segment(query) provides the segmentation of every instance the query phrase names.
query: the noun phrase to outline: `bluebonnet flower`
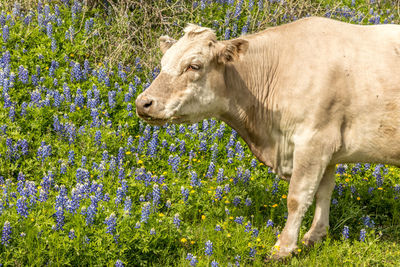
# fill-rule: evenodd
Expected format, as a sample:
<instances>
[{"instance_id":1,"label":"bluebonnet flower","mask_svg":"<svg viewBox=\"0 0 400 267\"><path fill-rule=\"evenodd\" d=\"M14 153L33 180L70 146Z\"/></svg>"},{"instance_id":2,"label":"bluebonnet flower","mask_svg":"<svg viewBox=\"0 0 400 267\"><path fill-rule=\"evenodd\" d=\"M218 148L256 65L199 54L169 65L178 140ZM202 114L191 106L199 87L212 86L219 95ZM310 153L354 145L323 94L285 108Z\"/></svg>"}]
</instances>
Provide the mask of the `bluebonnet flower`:
<instances>
[{"instance_id":1,"label":"bluebonnet flower","mask_svg":"<svg viewBox=\"0 0 400 267\"><path fill-rule=\"evenodd\" d=\"M110 108L114 108L116 104L116 100L115 99L116 95L116 91L109 91L108 94L108 100Z\"/></svg>"},{"instance_id":2,"label":"bluebonnet flower","mask_svg":"<svg viewBox=\"0 0 400 267\"><path fill-rule=\"evenodd\" d=\"M15 119L15 110L13 106L11 106L9 112L9 118L13 123Z\"/></svg>"},{"instance_id":3,"label":"bluebonnet flower","mask_svg":"<svg viewBox=\"0 0 400 267\"><path fill-rule=\"evenodd\" d=\"M29 214L27 208L26 197L23 196L19 198L18 197L16 205L17 209L17 213L21 216L27 218Z\"/></svg>"},{"instance_id":4,"label":"bluebonnet flower","mask_svg":"<svg viewBox=\"0 0 400 267\"><path fill-rule=\"evenodd\" d=\"M273 227L274 225L273 221L272 221L270 218L267 222L266 226L269 227Z\"/></svg>"},{"instance_id":5,"label":"bluebonnet flower","mask_svg":"<svg viewBox=\"0 0 400 267\"><path fill-rule=\"evenodd\" d=\"M373 194L371 193L373 192L375 188L373 187L369 187L368 192L369 194Z\"/></svg>"},{"instance_id":6,"label":"bluebonnet flower","mask_svg":"<svg viewBox=\"0 0 400 267\"><path fill-rule=\"evenodd\" d=\"M99 130L97 130L95 134L95 144L99 146L101 143L101 137L102 139L101 135L101 131ZM104 161L104 157L103 155L103 159Z\"/></svg>"},{"instance_id":7,"label":"bluebonnet flower","mask_svg":"<svg viewBox=\"0 0 400 267\"><path fill-rule=\"evenodd\" d=\"M84 106L85 99L80 88L78 88L76 93L75 100L75 105L81 108Z\"/></svg>"},{"instance_id":8,"label":"bluebonnet flower","mask_svg":"<svg viewBox=\"0 0 400 267\"><path fill-rule=\"evenodd\" d=\"M179 216L178 212L177 215L176 213L173 220L173 224L177 227L175 228L179 229L181 221L179 217Z\"/></svg>"},{"instance_id":9,"label":"bluebonnet flower","mask_svg":"<svg viewBox=\"0 0 400 267\"><path fill-rule=\"evenodd\" d=\"M230 38L231 31L230 28L226 28L224 36L224 39L227 40Z\"/></svg>"},{"instance_id":10,"label":"bluebonnet flower","mask_svg":"<svg viewBox=\"0 0 400 267\"><path fill-rule=\"evenodd\" d=\"M373 228L375 226L375 222L370 218L371 217L367 215L367 216L362 217L363 224L368 227L371 228Z\"/></svg>"},{"instance_id":11,"label":"bluebonnet flower","mask_svg":"<svg viewBox=\"0 0 400 267\"><path fill-rule=\"evenodd\" d=\"M118 259L115 264L115 267L124 267L124 265L122 261Z\"/></svg>"},{"instance_id":12,"label":"bluebonnet flower","mask_svg":"<svg viewBox=\"0 0 400 267\"><path fill-rule=\"evenodd\" d=\"M274 195L278 192L279 188L279 178L276 177L274 180L272 187L273 187L272 192L270 192Z\"/></svg>"},{"instance_id":13,"label":"bluebonnet flower","mask_svg":"<svg viewBox=\"0 0 400 267\"><path fill-rule=\"evenodd\" d=\"M135 66L136 70L140 72L141 70L142 72L142 67L140 63L140 58L138 57L136 57L135 62ZM135 81L136 83L136 80Z\"/></svg>"},{"instance_id":14,"label":"bluebonnet flower","mask_svg":"<svg viewBox=\"0 0 400 267\"><path fill-rule=\"evenodd\" d=\"M170 155L168 159L168 164L172 167L172 171L176 173L177 172L178 172L179 165L180 161L180 157L178 156L174 156Z\"/></svg>"},{"instance_id":15,"label":"bluebonnet flower","mask_svg":"<svg viewBox=\"0 0 400 267\"><path fill-rule=\"evenodd\" d=\"M46 32L48 37L51 38L52 38L53 32L53 27L51 22L48 22L46 28Z\"/></svg>"},{"instance_id":16,"label":"bluebonnet flower","mask_svg":"<svg viewBox=\"0 0 400 267\"><path fill-rule=\"evenodd\" d=\"M12 229L11 225L9 221L6 221L3 226L2 235L2 244L6 246L10 243L12 231Z\"/></svg>"},{"instance_id":17,"label":"bluebonnet flower","mask_svg":"<svg viewBox=\"0 0 400 267\"><path fill-rule=\"evenodd\" d=\"M347 166L346 164L345 164L339 164L337 165L336 174L338 174L342 175L346 172Z\"/></svg>"},{"instance_id":18,"label":"bluebonnet flower","mask_svg":"<svg viewBox=\"0 0 400 267\"><path fill-rule=\"evenodd\" d=\"M176 150L176 145L173 143L172 142L169 148L170 153L171 152L175 152Z\"/></svg>"},{"instance_id":19,"label":"bluebonnet flower","mask_svg":"<svg viewBox=\"0 0 400 267\"><path fill-rule=\"evenodd\" d=\"M190 171L190 175L191 179L190 185L194 187L197 186L201 186L201 182L199 178L198 177L197 173L194 171Z\"/></svg>"},{"instance_id":20,"label":"bluebonnet flower","mask_svg":"<svg viewBox=\"0 0 400 267\"><path fill-rule=\"evenodd\" d=\"M366 230L365 229L361 229L360 231L360 235L359 239L361 242L365 242L366 232Z\"/></svg>"},{"instance_id":21,"label":"bluebonnet flower","mask_svg":"<svg viewBox=\"0 0 400 267\"><path fill-rule=\"evenodd\" d=\"M205 255L210 256L213 254L213 244L209 239L205 244Z\"/></svg>"},{"instance_id":22,"label":"bluebonnet flower","mask_svg":"<svg viewBox=\"0 0 400 267\"><path fill-rule=\"evenodd\" d=\"M191 260L193 258L193 254L191 253L187 253L186 260Z\"/></svg>"},{"instance_id":23,"label":"bluebonnet flower","mask_svg":"<svg viewBox=\"0 0 400 267\"><path fill-rule=\"evenodd\" d=\"M124 212L126 212L129 216L131 213L132 201L130 197L128 195L125 199L124 208Z\"/></svg>"},{"instance_id":24,"label":"bluebonnet flower","mask_svg":"<svg viewBox=\"0 0 400 267\"><path fill-rule=\"evenodd\" d=\"M211 263L211 267L218 267L219 265L217 261L213 260Z\"/></svg>"},{"instance_id":25,"label":"bluebonnet flower","mask_svg":"<svg viewBox=\"0 0 400 267\"><path fill-rule=\"evenodd\" d=\"M171 208L172 203L171 202L170 200L167 200L165 205L167 208Z\"/></svg>"},{"instance_id":26,"label":"bluebonnet flower","mask_svg":"<svg viewBox=\"0 0 400 267\"><path fill-rule=\"evenodd\" d=\"M56 213L55 212L56 225L55 229L58 230L63 230L65 216L64 215L64 211L62 207L58 207Z\"/></svg>"},{"instance_id":27,"label":"bluebonnet flower","mask_svg":"<svg viewBox=\"0 0 400 267\"><path fill-rule=\"evenodd\" d=\"M150 235L156 235L156 232L154 228L151 228L150 231Z\"/></svg>"},{"instance_id":28,"label":"bluebonnet flower","mask_svg":"<svg viewBox=\"0 0 400 267\"><path fill-rule=\"evenodd\" d=\"M122 167L120 167L118 173L118 177L119 181L121 181L125 179L125 169Z\"/></svg>"},{"instance_id":29,"label":"bluebonnet flower","mask_svg":"<svg viewBox=\"0 0 400 267\"><path fill-rule=\"evenodd\" d=\"M239 223L237 224L242 224L244 219L244 217L242 216L238 217L237 216L234 220L234 222Z\"/></svg>"},{"instance_id":30,"label":"bluebonnet flower","mask_svg":"<svg viewBox=\"0 0 400 267\"><path fill-rule=\"evenodd\" d=\"M332 198L332 203L333 205L337 205L338 204L338 200L334 198L333 200Z\"/></svg>"},{"instance_id":31,"label":"bluebonnet flower","mask_svg":"<svg viewBox=\"0 0 400 267\"><path fill-rule=\"evenodd\" d=\"M256 247L252 247L254 248L250 248L249 256L252 258L254 258L256 253L257 252Z\"/></svg>"},{"instance_id":32,"label":"bluebonnet flower","mask_svg":"<svg viewBox=\"0 0 400 267\"><path fill-rule=\"evenodd\" d=\"M181 189L181 193L184 201L185 203L188 199L189 195L189 190L184 188L182 185Z\"/></svg>"},{"instance_id":33,"label":"bluebonnet flower","mask_svg":"<svg viewBox=\"0 0 400 267\"><path fill-rule=\"evenodd\" d=\"M70 78L71 82L78 82L82 80L83 80L83 76L80 64L77 62L72 62L73 65L71 71Z\"/></svg>"},{"instance_id":34,"label":"bluebonnet flower","mask_svg":"<svg viewBox=\"0 0 400 267\"><path fill-rule=\"evenodd\" d=\"M96 196L90 196L91 202L91 203L87 209L85 213L86 217L85 216L86 224L88 225L92 224L94 221L94 216L96 215L97 211L98 204L99 198L98 200Z\"/></svg>"},{"instance_id":35,"label":"bluebonnet flower","mask_svg":"<svg viewBox=\"0 0 400 267\"><path fill-rule=\"evenodd\" d=\"M195 256L193 256L190 261L190 266L196 266L198 262L197 257Z\"/></svg>"},{"instance_id":36,"label":"bluebonnet flower","mask_svg":"<svg viewBox=\"0 0 400 267\"><path fill-rule=\"evenodd\" d=\"M233 200L233 204L236 206L238 206L241 202L241 198L239 196L235 196Z\"/></svg>"},{"instance_id":37,"label":"bluebonnet flower","mask_svg":"<svg viewBox=\"0 0 400 267\"><path fill-rule=\"evenodd\" d=\"M141 223L139 222L137 222L134 227L135 229L139 229L141 227Z\"/></svg>"},{"instance_id":38,"label":"bluebonnet flower","mask_svg":"<svg viewBox=\"0 0 400 267\"><path fill-rule=\"evenodd\" d=\"M207 151L207 142L205 140L201 140L199 146L199 151Z\"/></svg>"},{"instance_id":39,"label":"bluebonnet flower","mask_svg":"<svg viewBox=\"0 0 400 267\"><path fill-rule=\"evenodd\" d=\"M107 226L107 230L106 233L112 234L113 235L115 231L116 223L116 218L115 213L113 213L108 217L106 218L104 222Z\"/></svg>"},{"instance_id":40,"label":"bluebonnet flower","mask_svg":"<svg viewBox=\"0 0 400 267\"><path fill-rule=\"evenodd\" d=\"M252 237L258 237L259 231L257 228L254 228L252 231Z\"/></svg>"},{"instance_id":41,"label":"bluebonnet flower","mask_svg":"<svg viewBox=\"0 0 400 267\"><path fill-rule=\"evenodd\" d=\"M149 218L150 212L150 203L148 202L146 202L142 208L141 217L141 222L147 223Z\"/></svg>"},{"instance_id":42,"label":"bluebonnet flower","mask_svg":"<svg viewBox=\"0 0 400 267\"><path fill-rule=\"evenodd\" d=\"M348 239L349 237L349 228L348 226L344 226L342 233L342 237L345 239Z\"/></svg>"},{"instance_id":43,"label":"bluebonnet flower","mask_svg":"<svg viewBox=\"0 0 400 267\"><path fill-rule=\"evenodd\" d=\"M3 42L7 43L7 42L9 39L9 29L8 25L5 25L3 28L3 32L2 36L3 38Z\"/></svg>"},{"instance_id":44,"label":"bluebonnet flower","mask_svg":"<svg viewBox=\"0 0 400 267\"><path fill-rule=\"evenodd\" d=\"M249 220L245 226L245 232L251 232L252 230L252 225L250 221Z\"/></svg>"},{"instance_id":45,"label":"bluebonnet flower","mask_svg":"<svg viewBox=\"0 0 400 267\"><path fill-rule=\"evenodd\" d=\"M185 140L181 140L179 144L179 149L181 153L182 156L186 151L186 145Z\"/></svg>"},{"instance_id":46,"label":"bluebonnet flower","mask_svg":"<svg viewBox=\"0 0 400 267\"><path fill-rule=\"evenodd\" d=\"M153 208L156 210L159 204L160 200L160 190L158 185L156 184L154 184L153 187L152 195L153 199Z\"/></svg>"},{"instance_id":47,"label":"bluebonnet flower","mask_svg":"<svg viewBox=\"0 0 400 267\"><path fill-rule=\"evenodd\" d=\"M154 131L153 134L152 138L149 143L148 145L148 149L147 154L152 157L154 157L155 156L157 152L158 140L158 131Z\"/></svg>"},{"instance_id":48,"label":"bluebonnet flower","mask_svg":"<svg viewBox=\"0 0 400 267\"><path fill-rule=\"evenodd\" d=\"M57 43L56 39L52 38L51 41L51 48L52 52L55 52L57 48ZM56 81L56 79L54 80ZM56 86L56 82L55 83Z\"/></svg>"},{"instance_id":49,"label":"bluebonnet flower","mask_svg":"<svg viewBox=\"0 0 400 267\"><path fill-rule=\"evenodd\" d=\"M118 204L122 202L123 198L125 197L125 193L122 187L118 187L117 189L115 201L115 203L118 207Z\"/></svg>"},{"instance_id":50,"label":"bluebonnet flower","mask_svg":"<svg viewBox=\"0 0 400 267\"><path fill-rule=\"evenodd\" d=\"M240 266L240 263L241 257L242 256L239 255L235 256L235 265L238 267ZM260 0L262 1L264 0Z\"/></svg>"},{"instance_id":51,"label":"bluebonnet flower","mask_svg":"<svg viewBox=\"0 0 400 267\"><path fill-rule=\"evenodd\" d=\"M48 195L47 191L46 191L42 188L41 190L40 188L39 196L39 200L40 202L44 202L47 201L48 197Z\"/></svg>"},{"instance_id":52,"label":"bluebonnet flower","mask_svg":"<svg viewBox=\"0 0 400 267\"><path fill-rule=\"evenodd\" d=\"M242 160L244 156L244 153L242 145L241 145L240 141L238 141L236 142L235 151L236 157L240 160Z\"/></svg>"},{"instance_id":53,"label":"bluebonnet flower","mask_svg":"<svg viewBox=\"0 0 400 267\"><path fill-rule=\"evenodd\" d=\"M252 168L256 168L257 166L257 161L254 157L251 161L251 163L250 163Z\"/></svg>"},{"instance_id":54,"label":"bluebonnet flower","mask_svg":"<svg viewBox=\"0 0 400 267\"><path fill-rule=\"evenodd\" d=\"M242 27L241 34L244 35L248 32L248 29L250 25L251 16L248 16L246 24Z\"/></svg>"},{"instance_id":55,"label":"bluebonnet flower","mask_svg":"<svg viewBox=\"0 0 400 267\"><path fill-rule=\"evenodd\" d=\"M19 71L18 76L20 81L24 84L28 84L29 80L29 74L27 69L25 69L21 64L19 67Z\"/></svg>"},{"instance_id":56,"label":"bluebonnet flower","mask_svg":"<svg viewBox=\"0 0 400 267\"><path fill-rule=\"evenodd\" d=\"M72 229L70 230L68 235L71 240L75 239L76 237L74 229Z\"/></svg>"},{"instance_id":57,"label":"bluebonnet flower","mask_svg":"<svg viewBox=\"0 0 400 267\"><path fill-rule=\"evenodd\" d=\"M63 86L63 93L67 102L71 102L71 96L70 89L66 83L64 83Z\"/></svg>"},{"instance_id":58,"label":"bluebonnet flower","mask_svg":"<svg viewBox=\"0 0 400 267\"><path fill-rule=\"evenodd\" d=\"M68 158L68 162L70 165L74 165L75 155L74 151L72 150L71 151L70 149Z\"/></svg>"},{"instance_id":59,"label":"bluebonnet flower","mask_svg":"<svg viewBox=\"0 0 400 267\"><path fill-rule=\"evenodd\" d=\"M222 198L223 191L221 186L217 186L215 194L215 198L219 200L223 199Z\"/></svg>"},{"instance_id":60,"label":"bluebonnet flower","mask_svg":"<svg viewBox=\"0 0 400 267\"><path fill-rule=\"evenodd\" d=\"M221 183L223 180L224 174L224 170L223 168L219 168L217 175L216 181L219 183Z\"/></svg>"},{"instance_id":61,"label":"bluebonnet flower","mask_svg":"<svg viewBox=\"0 0 400 267\"><path fill-rule=\"evenodd\" d=\"M251 198L246 198L245 203L246 206L250 206L252 203Z\"/></svg>"},{"instance_id":62,"label":"bluebonnet flower","mask_svg":"<svg viewBox=\"0 0 400 267\"><path fill-rule=\"evenodd\" d=\"M211 161L209 165L208 170L206 174L206 178L207 177L211 178L214 174L215 170L215 164Z\"/></svg>"}]
</instances>

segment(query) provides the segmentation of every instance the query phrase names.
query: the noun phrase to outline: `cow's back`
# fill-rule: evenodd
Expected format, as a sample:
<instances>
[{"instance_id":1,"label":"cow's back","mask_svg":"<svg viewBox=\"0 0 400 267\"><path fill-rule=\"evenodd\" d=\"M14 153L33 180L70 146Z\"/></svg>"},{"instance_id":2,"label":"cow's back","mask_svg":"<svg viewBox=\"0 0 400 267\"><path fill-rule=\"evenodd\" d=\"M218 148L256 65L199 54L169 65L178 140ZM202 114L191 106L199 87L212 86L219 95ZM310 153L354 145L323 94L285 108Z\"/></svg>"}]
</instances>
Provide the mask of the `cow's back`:
<instances>
[{"instance_id":1,"label":"cow's back","mask_svg":"<svg viewBox=\"0 0 400 267\"><path fill-rule=\"evenodd\" d=\"M263 38L279 50L277 54L280 67L277 98L277 112L289 115L281 120L294 121L294 136L301 136L301 131L315 131L333 125L338 129L325 138L336 138L339 133L341 141L341 149L332 159L337 162L381 162L400 165L400 129L400 25L384 25L366 26L354 25L323 18L312 17L271 29L249 37L250 45L259 46ZM292 126L284 123L288 128Z\"/></svg>"}]
</instances>

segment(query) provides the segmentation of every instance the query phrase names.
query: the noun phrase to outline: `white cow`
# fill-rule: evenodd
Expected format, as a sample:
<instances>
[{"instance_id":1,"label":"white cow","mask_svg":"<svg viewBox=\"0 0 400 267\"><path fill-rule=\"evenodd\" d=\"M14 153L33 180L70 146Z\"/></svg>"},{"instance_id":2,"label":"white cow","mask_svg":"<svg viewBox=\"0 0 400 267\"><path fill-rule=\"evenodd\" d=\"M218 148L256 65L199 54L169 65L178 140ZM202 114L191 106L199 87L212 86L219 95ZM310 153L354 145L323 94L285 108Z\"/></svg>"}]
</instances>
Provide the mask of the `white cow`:
<instances>
[{"instance_id":1,"label":"white cow","mask_svg":"<svg viewBox=\"0 0 400 267\"><path fill-rule=\"evenodd\" d=\"M325 18L311 17L232 40L218 41L212 30L190 24L185 30L185 35L177 41L165 36L160 38L162 53L161 72L148 89L136 99L137 114L151 124L178 123L193 123L208 117L215 117L224 121L238 132L258 159L274 170L282 177L290 181L287 203L288 215L286 224L275 246L275 257L285 257L295 250L302 218L316 196L316 208L313 224L302 240L307 244L312 244L326 235L329 224L330 201L335 182L335 165L339 163L367 162L400 165L400 26L392 25L362 26L349 24Z\"/></svg>"}]
</instances>

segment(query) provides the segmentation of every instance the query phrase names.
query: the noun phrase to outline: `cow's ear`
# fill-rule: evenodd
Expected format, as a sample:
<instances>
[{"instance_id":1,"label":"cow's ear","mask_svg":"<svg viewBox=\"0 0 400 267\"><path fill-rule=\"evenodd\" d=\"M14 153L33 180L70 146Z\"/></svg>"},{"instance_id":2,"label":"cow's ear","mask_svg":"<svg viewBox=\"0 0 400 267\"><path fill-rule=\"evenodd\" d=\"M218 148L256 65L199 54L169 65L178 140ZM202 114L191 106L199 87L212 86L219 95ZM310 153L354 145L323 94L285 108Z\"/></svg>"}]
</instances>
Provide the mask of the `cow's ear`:
<instances>
[{"instance_id":1,"label":"cow's ear","mask_svg":"<svg viewBox=\"0 0 400 267\"><path fill-rule=\"evenodd\" d=\"M159 37L160 44L160 48L163 54L175 43L176 43L176 40L166 35Z\"/></svg>"},{"instance_id":2,"label":"cow's ear","mask_svg":"<svg viewBox=\"0 0 400 267\"><path fill-rule=\"evenodd\" d=\"M221 63L226 63L231 62L240 58L241 55L245 54L248 48L248 41L243 39L235 39L227 41L222 41L223 45L218 54L218 61Z\"/></svg>"}]
</instances>

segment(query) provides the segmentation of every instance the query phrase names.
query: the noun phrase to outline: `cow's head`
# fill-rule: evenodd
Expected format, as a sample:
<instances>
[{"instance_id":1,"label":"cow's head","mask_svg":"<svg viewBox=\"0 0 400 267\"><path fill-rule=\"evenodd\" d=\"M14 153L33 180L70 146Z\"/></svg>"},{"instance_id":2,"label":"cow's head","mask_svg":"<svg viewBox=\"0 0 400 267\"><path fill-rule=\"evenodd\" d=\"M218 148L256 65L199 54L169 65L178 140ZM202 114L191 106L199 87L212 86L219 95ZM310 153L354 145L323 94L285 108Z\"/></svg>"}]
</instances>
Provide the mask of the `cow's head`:
<instances>
[{"instance_id":1,"label":"cow's head","mask_svg":"<svg viewBox=\"0 0 400 267\"><path fill-rule=\"evenodd\" d=\"M225 41L217 41L215 33L211 29L190 24L184 29L185 35L177 41L167 36L160 37L160 47L164 55L161 61L161 72L149 87L139 95L136 101L136 108L137 114L151 124L162 125L168 122L173 123L193 123L209 117L215 117L228 110L228 94L224 79L225 65L240 58L246 51L248 47L248 41L241 39L237 39Z\"/></svg>"}]
</instances>

